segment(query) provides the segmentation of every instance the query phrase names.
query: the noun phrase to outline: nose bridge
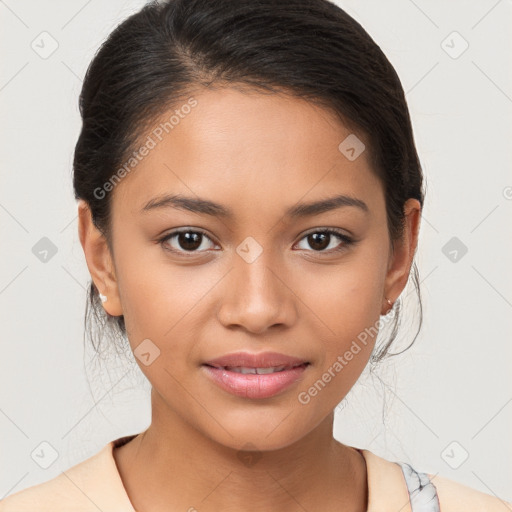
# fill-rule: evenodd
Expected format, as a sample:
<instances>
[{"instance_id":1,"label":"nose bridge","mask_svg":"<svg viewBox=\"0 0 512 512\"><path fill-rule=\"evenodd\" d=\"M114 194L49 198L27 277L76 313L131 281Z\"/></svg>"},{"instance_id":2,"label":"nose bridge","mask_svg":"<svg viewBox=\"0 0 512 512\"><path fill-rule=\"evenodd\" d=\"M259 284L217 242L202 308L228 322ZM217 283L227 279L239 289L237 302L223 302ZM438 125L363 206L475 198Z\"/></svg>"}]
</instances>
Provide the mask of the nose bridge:
<instances>
[{"instance_id":1,"label":"nose bridge","mask_svg":"<svg viewBox=\"0 0 512 512\"><path fill-rule=\"evenodd\" d=\"M228 279L226 292L219 313L219 319L224 325L235 324L242 326L253 332L261 332L276 324L288 324L293 321L295 311L289 289L284 284L280 275L281 261L276 257L272 250L265 250L253 239L247 239L238 246L233 258L233 267Z\"/></svg>"}]
</instances>

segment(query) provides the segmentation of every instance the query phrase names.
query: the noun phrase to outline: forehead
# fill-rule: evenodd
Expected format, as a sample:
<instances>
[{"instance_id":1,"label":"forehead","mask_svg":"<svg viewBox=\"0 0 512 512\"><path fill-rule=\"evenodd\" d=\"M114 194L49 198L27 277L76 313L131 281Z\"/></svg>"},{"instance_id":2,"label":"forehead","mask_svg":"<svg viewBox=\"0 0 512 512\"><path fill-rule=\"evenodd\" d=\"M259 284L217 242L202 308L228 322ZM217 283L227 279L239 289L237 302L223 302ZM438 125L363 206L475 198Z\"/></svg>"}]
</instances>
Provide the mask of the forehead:
<instances>
[{"instance_id":1,"label":"forehead","mask_svg":"<svg viewBox=\"0 0 512 512\"><path fill-rule=\"evenodd\" d=\"M228 89L206 90L191 95L195 103L193 107L183 107L192 103L186 99L163 114L140 140L152 146L113 190L113 211L125 215L138 215L149 200L166 193L178 193L190 196L205 197L224 204L230 204L235 213L253 215L262 209L280 211L302 199L307 200L343 193L357 197L364 196L371 203L381 192L379 182L369 167L366 150L351 161L340 149L340 143L355 135L329 111L304 100L283 94L265 94ZM363 143L364 137L358 134L358 139Z\"/></svg>"}]
</instances>

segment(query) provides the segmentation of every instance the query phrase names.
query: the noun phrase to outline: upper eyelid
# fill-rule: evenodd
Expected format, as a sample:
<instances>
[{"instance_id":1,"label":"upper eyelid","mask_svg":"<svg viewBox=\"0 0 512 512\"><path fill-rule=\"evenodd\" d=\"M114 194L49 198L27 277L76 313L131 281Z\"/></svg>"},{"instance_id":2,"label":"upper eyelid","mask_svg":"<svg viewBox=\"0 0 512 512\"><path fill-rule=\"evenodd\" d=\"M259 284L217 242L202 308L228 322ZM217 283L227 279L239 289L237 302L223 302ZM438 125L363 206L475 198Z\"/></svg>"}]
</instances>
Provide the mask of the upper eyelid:
<instances>
[{"instance_id":1,"label":"upper eyelid","mask_svg":"<svg viewBox=\"0 0 512 512\"><path fill-rule=\"evenodd\" d=\"M319 232L330 232L334 234L341 235L343 235L347 237L351 237L351 235L347 234L345 234L341 228L325 227L321 227L319 228L314 228L310 230L309 230L302 235L302 238L311 234Z\"/></svg>"}]
</instances>

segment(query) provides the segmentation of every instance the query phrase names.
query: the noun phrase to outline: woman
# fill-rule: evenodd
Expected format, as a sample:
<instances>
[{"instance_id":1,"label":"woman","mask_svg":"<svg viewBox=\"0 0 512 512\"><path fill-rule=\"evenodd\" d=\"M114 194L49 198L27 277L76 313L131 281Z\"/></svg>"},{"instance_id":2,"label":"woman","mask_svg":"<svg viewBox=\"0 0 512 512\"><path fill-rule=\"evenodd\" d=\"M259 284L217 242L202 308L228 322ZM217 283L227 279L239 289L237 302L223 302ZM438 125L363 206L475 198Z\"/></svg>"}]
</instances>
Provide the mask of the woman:
<instances>
[{"instance_id":1,"label":"woman","mask_svg":"<svg viewBox=\"0 0 512 512\"><path fill-rule=\"evenodd\" d=\"M419 287L414 262L424 198L423 179L403 90L393 67L363 28L337 6L325 0L172 0L147 5L116 28L91 62L79 100L83 124L74 157L74 191L79 204L79 235L91 276L90 305L106 313L109 327L126 336L138 364L151 384L152 422L146 431L112 441L97 454L47 482L11 495L0 503L0 511L44 510L163 511L257 511L500 511L504 501L447 479L336 441L332 433L335 406L347 395L368 363L385 357L396 333L382 346L376 347L377 334L386 321L398 326L399 298L411 275Z\"/></svg>"}]
</instances>

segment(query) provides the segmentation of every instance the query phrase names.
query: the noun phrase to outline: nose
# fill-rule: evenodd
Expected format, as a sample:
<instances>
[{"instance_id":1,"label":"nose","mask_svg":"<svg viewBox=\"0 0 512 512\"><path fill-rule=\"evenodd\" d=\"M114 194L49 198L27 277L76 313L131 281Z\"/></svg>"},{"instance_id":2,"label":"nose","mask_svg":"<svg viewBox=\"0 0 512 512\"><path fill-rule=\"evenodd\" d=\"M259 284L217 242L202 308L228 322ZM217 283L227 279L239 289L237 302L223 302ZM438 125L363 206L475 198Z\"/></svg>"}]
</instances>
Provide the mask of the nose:
<instances>
[{"instance_id":1,"label":"nose","mask_svg":"<svg viewBox=\"0 0 512 512\"><path fill-rule=\"evenodd\" d=\"M291 326L297 317L296 303L292 284L286 281L285 273L274 265L265 257L263 252L255 261L248 263L241 258L235 257L234 267L226 278L222 292L223 299L218 314L218 319L225 327L230 328L237 326L255 334L262 334L272 327L278 327Z\"/></svg>"}]
</instances>

